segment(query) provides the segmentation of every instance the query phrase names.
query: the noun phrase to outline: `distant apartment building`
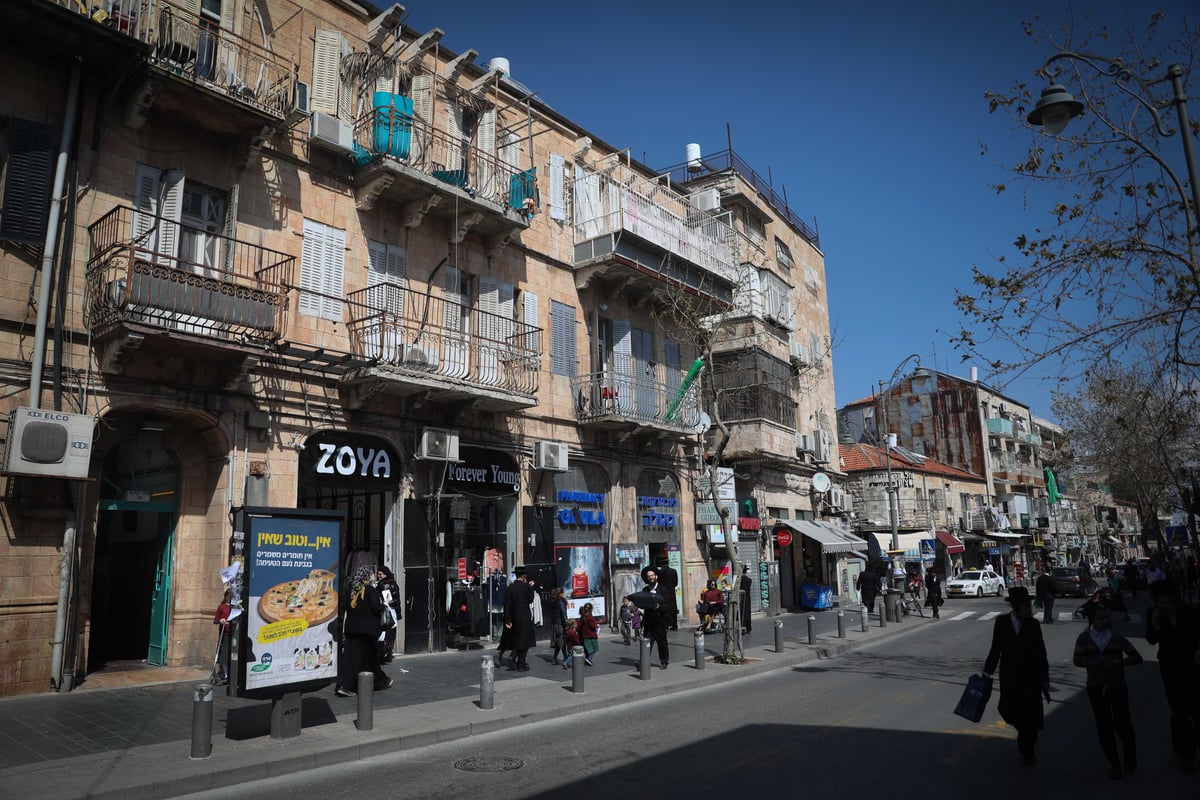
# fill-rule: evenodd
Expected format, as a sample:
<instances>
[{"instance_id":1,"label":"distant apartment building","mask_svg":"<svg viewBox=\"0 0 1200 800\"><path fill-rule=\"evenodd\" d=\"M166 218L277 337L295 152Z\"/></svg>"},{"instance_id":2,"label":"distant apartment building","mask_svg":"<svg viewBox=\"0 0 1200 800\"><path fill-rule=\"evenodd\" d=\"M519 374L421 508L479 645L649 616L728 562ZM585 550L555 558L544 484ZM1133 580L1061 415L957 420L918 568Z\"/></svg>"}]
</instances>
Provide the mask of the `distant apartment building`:
<instances>
[{"instance_id":1,"label":"distant apartment building","mask_svg":"<svg viewBox=\"0 0 1200 800\"><path fill-rule=\"evenodd\" d=\"M442 32L409 29L400 10L333 0L128 0L87 9L66 0L17 0L7 5L0 64L10 81L0 112L0 262L8 279L0 296L6 412L29 408L7 430L0 566L0 694L69 689L95 670L132 664L203 665L212 661L213 610L222 599L220 570L243 556L248 508L337 512L344 546L321 567L372 562L393 568L405 599L397 649L412 654L466 646L497 635L499 598L512 566L523 563L542 590L558 584L606 617L646 563L665 557L679 572L683 614L732 543L717 540L696 489L714 415L735 424L721 467L733 470L739 555L756 577L809 571L802 547L772 542L760 519L827 516L834 496L813 488L815 473L838 473L824 264L817 234L733 151L689 158L678 170L652 170L534 96L505 60L441 47ZM697 341L660 324L662 308L678 293L713 301L727 330L714 363L698 363ZM702 401L706 380L721 388L718 410ZM71 457L38 461L62 437Z\"/></svg>"}]
</instances>

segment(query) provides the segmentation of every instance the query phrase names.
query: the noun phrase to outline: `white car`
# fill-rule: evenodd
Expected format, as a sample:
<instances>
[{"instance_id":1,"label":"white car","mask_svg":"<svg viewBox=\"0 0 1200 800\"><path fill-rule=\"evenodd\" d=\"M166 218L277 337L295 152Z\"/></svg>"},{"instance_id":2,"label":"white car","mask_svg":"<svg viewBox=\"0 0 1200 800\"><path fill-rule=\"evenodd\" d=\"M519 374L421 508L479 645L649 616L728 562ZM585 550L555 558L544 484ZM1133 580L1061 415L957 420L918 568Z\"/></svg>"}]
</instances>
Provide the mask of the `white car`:
<instances>
[{"instance_id":1,"label":"white car","mask_svg":"<svg viewBox=\"0 0 1200 800\"><path fill-rule=\"evenodd\" d=\"M991 569L975 569L964 571L958 576L946 582L946 596L957 597L969 596L982 597L987 594L993 594L998 597L1003 596L1005 588L1004 580Z\"/></svg>"}]
</instances>

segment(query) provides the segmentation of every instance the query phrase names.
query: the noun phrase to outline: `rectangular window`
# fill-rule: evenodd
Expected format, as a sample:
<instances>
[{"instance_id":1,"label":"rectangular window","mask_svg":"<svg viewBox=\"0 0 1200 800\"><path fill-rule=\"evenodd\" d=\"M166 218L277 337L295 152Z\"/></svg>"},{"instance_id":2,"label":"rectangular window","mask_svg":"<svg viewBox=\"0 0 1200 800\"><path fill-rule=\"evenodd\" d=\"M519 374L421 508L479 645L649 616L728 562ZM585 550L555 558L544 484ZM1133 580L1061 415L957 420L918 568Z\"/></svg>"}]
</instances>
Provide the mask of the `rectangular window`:
<instances>
[{"instance_id":1,"label":"rectangular window","mask_svg":"<svg viewBox=\"0 0 1200 800\"><path fill-rule=\"evenodd\" d=\"M786 271L790 271L794 265L794 260L788 246L780 239L776 236L775 240L776 256L776 260L780 267Z\"/></svg>"},{"instance_id":2,"label":"rectangular window","mask_svg":"<svg viewBox=\"0 0 1200 800\"><path fill-rule=\"evenodd\" d=\"M300 275L299 309L302 313L338 322L343 320L345 231L305 218Z\"/></svg>"},{"instance_id":3,"label":"rectangular window","mask_svg":"<svg viewBox=\"0 0 1200 800\"><path fill-rule=\"evenodd\" d=\"M14 118L8 123L7 163L3 165L4 194L0 206L0 239L31 244L43 244L47 212L52 186L52 176L55 154L55 129L38 123Z\"/></svg>"},{"instance_id":4,"label":"rectangular window","mask_svg":"<svg viewBox=\"0 0 1200 800\"><path fill-rule=\"evenodd\" d=\"M576 373L576 312L575 307L551 300L551 324L552 374L574 377Z\"/></svg>"}]
</instances>

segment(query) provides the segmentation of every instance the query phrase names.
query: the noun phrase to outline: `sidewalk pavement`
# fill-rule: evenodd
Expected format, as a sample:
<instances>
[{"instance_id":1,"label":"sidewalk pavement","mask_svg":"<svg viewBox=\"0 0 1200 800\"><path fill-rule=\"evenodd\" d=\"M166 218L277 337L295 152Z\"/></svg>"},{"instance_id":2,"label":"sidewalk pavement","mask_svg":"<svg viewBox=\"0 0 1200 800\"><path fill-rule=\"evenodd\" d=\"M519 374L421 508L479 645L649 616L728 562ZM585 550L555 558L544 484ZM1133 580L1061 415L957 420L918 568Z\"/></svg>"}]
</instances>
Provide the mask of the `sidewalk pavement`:
<instances>
[{"instance_id":1,"label":"sidewalk pavement","mask_svg":"<svg viewBox=\"0 0 1200 800\"><path fill-rule=\"evenodd\" d=\"M480 709L481 656L496 656L495 647L398 657L384 669L394 678L394 687L374 694L373 731L357 730L357 698L336 698L332 686L302 698L302 735L288 739L270 739L270 702L229 697L218 687L213 704L212 757L190 760L193 695L199 680L115 689L79 689L70 693L21 696L0 700L0 796L8 800L59 798L166 798L369 757L748 677L841 653L873 640L914 630L933 620L910 617L881 629L875 615L864 633L858 611L844 613L846 639L837 638L837 610L755 618L753 632L743 639L743 653L752 663L730 667L710 661L723 648L723 634L708 634L704 640L707 663L696 669L694 630L686 627L669 635L671 666L663 671L654 653L649 681L640 678L638 645L624 646L620 637L604 631L594 667L586 668L583 694L572 692L572 672L551 664L548 645L542 644L530 651L528 672L513 672L496 665L493 709ZM815 618L816 645L808 645L808 615ZM783 652L775 652L775 621L781 622Z\"/></svg>"}]
</instances>

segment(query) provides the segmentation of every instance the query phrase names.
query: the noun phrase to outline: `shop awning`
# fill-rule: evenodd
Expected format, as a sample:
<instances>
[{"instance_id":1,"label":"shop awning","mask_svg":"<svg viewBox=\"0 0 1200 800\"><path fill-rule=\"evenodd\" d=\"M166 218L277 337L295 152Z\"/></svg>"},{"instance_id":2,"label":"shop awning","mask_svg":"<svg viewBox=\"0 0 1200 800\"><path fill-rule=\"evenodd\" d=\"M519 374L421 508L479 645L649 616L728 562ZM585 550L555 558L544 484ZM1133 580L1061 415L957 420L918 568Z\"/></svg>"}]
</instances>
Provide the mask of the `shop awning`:
<instances>
[{"instance_id":1,"label":"shop awning","mask_svg":"<svg viewBox=\"0 0 1200 800\"><path fill-rule=\"evenodd\" d=\"M921 542L934 538L929 532L918 532L898 533L897 538L898 550L892 550L892 534L885 532L874 532L869 534L877 540L884 553L903 551L904 558L908 560L921 560Z\"/></svg>"},{"instance_id":2,"label":"shop awning","mask_svg":"<svg viewBox=\"0 0 1200 800\"><path fill-rule=\"evenodd\" d=\"M822 551L826 553L850 552L867 548L867 542L850 533L830 524L811 520L772 520L772 524L785 526L800 535L820 543Z\"/></svg>"},{"instance_id":3,"label":"shop awning","mask_svg":"<svg viewBox=\"0 0 1200 800\"><path fill-rule=\"evenodd\" d=\"M1008 540L1015 540L1025 538L1029 534L1025 534L1006 532L992 532L988 534L991 537Z\"/></svg>"},{"instance_id":4,"label":"shop awning","mask_svg":"<svg viewBox=\"0 0 1200 800\"><path fill-rule=\"evenodd\" d=\"M937 540L943 544L948 554L957 554L965 551L965 544L955 536L947 531L939 530L935 532Z\"/></svg>"}]
</instances>

